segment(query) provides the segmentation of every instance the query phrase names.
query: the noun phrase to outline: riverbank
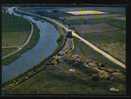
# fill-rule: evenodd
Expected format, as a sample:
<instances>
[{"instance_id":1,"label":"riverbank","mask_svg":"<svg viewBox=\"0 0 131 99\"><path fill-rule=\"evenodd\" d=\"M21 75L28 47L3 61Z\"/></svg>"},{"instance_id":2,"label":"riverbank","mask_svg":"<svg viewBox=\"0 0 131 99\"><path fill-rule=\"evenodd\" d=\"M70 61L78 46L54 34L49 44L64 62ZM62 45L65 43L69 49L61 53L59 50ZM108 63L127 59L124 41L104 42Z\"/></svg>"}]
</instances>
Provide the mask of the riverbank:
<instances>
[{"instance_id":1,"label":"riverbank","mask_svg":"<svg viewBox=\"0 0 131 99\"><path fill-rule=\"evenodd\" d=\"M59 32L60 33L57 41L58 45L57 49L55 50L53 54L52 54L40 63L32 68L33 69L30 69L24 73L13 79L9 81L8 81L1 86L3 86L7 85L8 86L10 84L18 84L26 80L28 80L26 79L31 77L41 70L43 70L44 67L41 67L41 64L43 64L48 61L51 57L57 54L63 47L65 43L66 39L63 35L64 35L63 31L64 33L63 29L62 29L56 25L54 24L53 24L55 27L55 29L56 27Z\"/></svg>"},{"instance_id":2,"label":"riverbank","mask_svg":"<svg viewBox=\"0 0 131 99\"><path fill-rule=\"evenodd\" d=\"M12 87L16 86L25 81L29 79L38 73L42 71L47 67L44 66L43 68L43 64L45 64L49 62L47 61L51 61L53 56L57 54L64 46L66 41L66 37L65 39L62 35L58 36L64 39L62 39L58 38L61 40L57 42L59 43L58 48L54 51L55 52L51 54L53 55L51 55L44 60L40 63L27 71L26 72L11 80L6 82L7 83L2 84L2 90L6 90L6 87ZM57 31L61 31L62 34L62 30L60 29L59 28L59 27L56 28L60 30ZM63 40L61 43L59 42L62 40Z\"/></svg>"}]
</instances>

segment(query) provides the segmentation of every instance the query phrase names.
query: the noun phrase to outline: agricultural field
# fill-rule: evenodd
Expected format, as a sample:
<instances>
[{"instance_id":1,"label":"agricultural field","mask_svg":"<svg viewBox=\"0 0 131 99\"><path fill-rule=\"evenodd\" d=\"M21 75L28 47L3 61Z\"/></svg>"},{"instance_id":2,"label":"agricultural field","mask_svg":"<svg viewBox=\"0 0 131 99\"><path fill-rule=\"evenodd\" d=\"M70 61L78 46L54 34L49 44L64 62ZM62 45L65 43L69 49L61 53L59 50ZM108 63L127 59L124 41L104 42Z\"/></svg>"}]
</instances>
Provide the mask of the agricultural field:
<instances>
[{"instance_id":1,"label":"agricultural field","mask_svg":"<svg viewBox=\"0 0 131 99\"><path fill-rule=\"evenodd\" d=\"M98 16L96 16L96 19L94 15L93 17L88 19L88 16L87 16L83 18L80 18L80 20L76 19L73 19L73 22L69 17L69 20L67 19L66 23L77 32L84 38L87 39L94 44L100 48L104 50L120 60L125 63L125 59L126 53L125 55L126 44L125 46L126 38L126 23L125 16L123 15L115 16L113 17L109 15L104 16L104 19L100 14L98 18ZM85 18L87 17L87 19Z\"/></svg>"},{"instance_id":2,"label":"agricultural field","mask_svg":"<svg viewBox=\"0 0 131 99\"><path fill-rule=\"evenodd\" d=\"M5 49L2 49L2 52L5 53L1 55L6 55L11 52L16 50L15 48L11 49L8 49L9 46L13 46L17 47L21 45L25 42L29 35L30 34L31 24L22 18L14 16L12 16L8 14L3 12L2 15L2 24L1 22L2 26L2 47L7 47L5 51Z\"/></svg>"},{"instance_id":3,"label":"agricultural field","mask_svg":"<svg viewBox=\"0 0 131 99\"><path fill-rule=\"evenodd\" d=\"M16 48L2 48L2 56L8 55L10 53L18 49Z\"/></svg>"},{"instance_id":4,"label":"agricultural field","mask_svg":"<svg viewBox=\"0 0 131 99\"><path fill-rule=\"evenodd\" d=\"M7 14L9 13L2 12L2 24L1 22L2 26L2 56L5 56L11 53L16 51L21 46L25 43L29 36L31 32L31 23L23 18L17 16L11 15ZM31 42L22 50L20 52L10 56L11 57L8 57L2 61L2 64L8 64L10 63L17 58L24 52L28 49L34 46L38 40L39 39L39 35L38 31L39 31L35 26L35 24L34 27L35 27L33 33L34 31L34 33L31 39Z\"/></svg>"},{"instance_id":5,"label":"agricultural field","mask_svg":"<svg viewBox=\"0 0 131 99\"><path fill-rule=\"evenodd\" d=\"M15 16L7 14L8 13L2 13L2 47L15 46L19 46L23 44L28 37L30 33L31 28L31 24L26 20L20 17Z\"/></svg>"}]
</instances>

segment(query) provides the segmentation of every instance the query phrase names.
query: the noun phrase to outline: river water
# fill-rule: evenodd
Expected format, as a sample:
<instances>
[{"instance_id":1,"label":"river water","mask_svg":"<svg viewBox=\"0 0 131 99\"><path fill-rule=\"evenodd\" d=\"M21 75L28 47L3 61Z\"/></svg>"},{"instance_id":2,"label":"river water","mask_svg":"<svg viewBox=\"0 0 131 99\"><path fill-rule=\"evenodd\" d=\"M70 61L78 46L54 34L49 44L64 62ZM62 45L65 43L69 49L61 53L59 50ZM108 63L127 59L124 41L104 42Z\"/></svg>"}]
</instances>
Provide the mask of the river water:
<instances>
[{"instance_id":1,"label":"river water","mask_svg":"<svg viewBox=\"0 0 131 99\"><path fill-rule=\"evenodd\" d=\"M40 33L39 31L40 36L39 40L35 46L31 49L22 54L21 56L11 63L5 66L2 66L2 83L3 83L12 79L25 72L33 67L33 66L38 64L54 52L54 51L58 46L56 40L58 39L59 35L59 34L55 27L51 24L47 22L42 20L43 21L39 20L39 21L34 19L33 17L25 15L22 15L22 17L30 21L35 24L36 24L36 25L40 31ZM21 16L20 15L15 13L14 11L13 13L13 7L9 8L8 12L11 14L13 14L17 16Z\"/></svg>"}]
</instances>

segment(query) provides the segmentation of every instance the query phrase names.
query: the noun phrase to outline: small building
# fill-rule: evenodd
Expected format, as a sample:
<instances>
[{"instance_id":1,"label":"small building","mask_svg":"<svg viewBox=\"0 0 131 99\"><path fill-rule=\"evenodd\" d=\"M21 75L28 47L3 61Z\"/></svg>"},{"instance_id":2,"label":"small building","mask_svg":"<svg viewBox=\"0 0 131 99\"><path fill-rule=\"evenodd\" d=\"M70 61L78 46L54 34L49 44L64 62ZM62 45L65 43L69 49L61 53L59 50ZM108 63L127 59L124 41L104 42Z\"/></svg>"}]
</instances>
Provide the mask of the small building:
<instances>
[{"instance_id":1,"label":"small building","mask_svg":"<svg viewBox=\"0 0 131 99\"><path fill-rule=\"evenodd\" d=\"M111 87L109 90L112 92L119 92L119 89L117 88Z\"/></svg>"},{"instance_id":2,"label":"small building","mask_svg":"<svg viewBox=\"0 0 131 99\"><path fill-rule=\"evenodd\" d=\"M71 69L73 68L69 69L69 72L75 72L75 69Z\"/></svg>"}]
</instances>

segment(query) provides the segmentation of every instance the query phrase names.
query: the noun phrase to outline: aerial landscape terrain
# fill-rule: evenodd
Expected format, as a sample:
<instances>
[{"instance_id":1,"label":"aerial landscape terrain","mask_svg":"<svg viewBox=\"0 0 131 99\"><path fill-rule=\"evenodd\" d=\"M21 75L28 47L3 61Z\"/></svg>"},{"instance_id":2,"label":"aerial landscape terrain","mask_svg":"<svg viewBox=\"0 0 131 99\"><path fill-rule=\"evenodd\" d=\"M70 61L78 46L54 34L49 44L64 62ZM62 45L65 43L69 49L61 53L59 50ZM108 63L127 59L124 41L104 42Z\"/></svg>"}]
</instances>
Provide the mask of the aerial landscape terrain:
<instances>
[{"instance_id":1,"label":"aerial landscape terrain","mask_svg":"<svg viewBox=\"0 0 131 99\"><path fill-rule=\"evenodd\" d=\"M1 24L2 28L2 95L25 94L71 94L100 95L126 95L126 11L125 7L94 7L96 6L88 7L62 7L32 6L28 6L24 7L19 5L17 6L3 6L1 16L2 20Z\"/></svg>"}]
</instances>

